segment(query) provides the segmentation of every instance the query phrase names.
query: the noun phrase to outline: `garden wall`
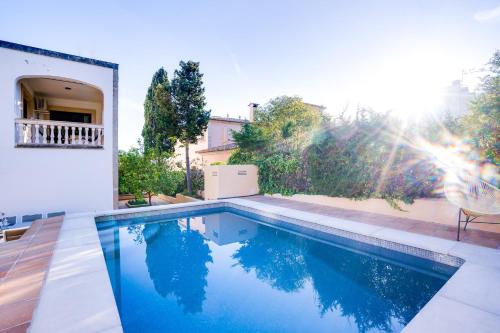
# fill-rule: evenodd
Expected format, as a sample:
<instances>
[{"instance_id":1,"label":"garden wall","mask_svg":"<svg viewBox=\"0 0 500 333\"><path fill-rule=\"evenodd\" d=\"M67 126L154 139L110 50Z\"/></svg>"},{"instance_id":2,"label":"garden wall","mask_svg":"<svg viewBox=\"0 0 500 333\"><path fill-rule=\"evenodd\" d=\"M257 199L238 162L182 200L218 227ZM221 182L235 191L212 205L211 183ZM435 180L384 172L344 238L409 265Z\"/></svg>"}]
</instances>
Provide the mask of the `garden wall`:
<instances>
[{"instance_id":1,"label":"garden wall","mask_svg":"<svg viewBox=\"0 0 500 333\"><path fill-rule=\"evenodd\" d=\"M450 203L444 198L434 198L416 199L413 204L398 203L402 210L398 210L390 206L386 200L380 199L353 200L348 198L332 197L321 195L310 195L298 194L291 196L283 196L279 194L274 194L270 196L286 199L323 205L340 208L387 215L398 217L438 223L457 227L458 208ZM474 224L469 224L468 228L490 231L500 233L500 225ZM477 221L491 221L500 222L500 216L492 216L488 217L483 217Z\"/></svg>"},{"instance_id":2,"label":"garden wall","mask_svg":"<svg viewBox=\"0 0 500 333\"><path fill-rule=\"evenodd\" d=\"M159 194L157 195L160 199L170 203L171 204L200 201L200 200L195 198L178 193L177 193L175 197L170 196L162 194Z\"/></svg>"},{"instance_id":3,"label":"garden wall","mask_svg":"<svg viewBox=\"0 0 500 333\"><path fill-rule=\"evenodd\" d=\"M254 165L216 165L204 167L204 195L206 200L254 195L259 193L258 178L258 168Z\"/></svg>"}]
</instances>

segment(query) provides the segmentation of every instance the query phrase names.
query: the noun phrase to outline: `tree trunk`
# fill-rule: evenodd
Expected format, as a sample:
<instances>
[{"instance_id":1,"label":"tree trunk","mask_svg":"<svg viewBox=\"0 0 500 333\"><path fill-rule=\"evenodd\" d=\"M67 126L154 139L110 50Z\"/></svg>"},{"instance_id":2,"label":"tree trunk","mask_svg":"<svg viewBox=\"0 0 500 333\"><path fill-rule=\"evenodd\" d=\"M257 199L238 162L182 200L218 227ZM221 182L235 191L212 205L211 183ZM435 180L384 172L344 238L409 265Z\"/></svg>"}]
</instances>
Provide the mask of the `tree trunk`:
<instances>
[{"instance_id":1,"label":"tree trunk","mask_svg":"<svg viewBox=\"0 0 500 333\"><path fill-rule=\"evenodd\" d=\"M191 173L190 167L189 150L189 145L186 141L185 145L185 149L186 165L186 175L187 191L190 195L192 192Z\"/></svg>"},{"instance_id":2,"label":"tree trunk","mask_svg":"<svg viewBox=\"0 0 500 333\"><path fill-rule=\"evenodd\" d=\"M148 192L149 205L151 206L152 204L152 199L151 201L152 197L151 192Z\"/></svg>"}]
</instances>

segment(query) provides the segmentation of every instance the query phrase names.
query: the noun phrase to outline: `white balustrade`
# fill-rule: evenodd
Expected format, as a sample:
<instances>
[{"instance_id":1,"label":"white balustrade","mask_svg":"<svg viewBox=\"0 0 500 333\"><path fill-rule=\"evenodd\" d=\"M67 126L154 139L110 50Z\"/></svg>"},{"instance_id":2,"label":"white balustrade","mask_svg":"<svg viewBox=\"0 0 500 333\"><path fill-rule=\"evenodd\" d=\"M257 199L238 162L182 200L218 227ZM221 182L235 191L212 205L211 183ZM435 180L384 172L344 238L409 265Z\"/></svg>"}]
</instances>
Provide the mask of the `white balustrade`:
<instances>
[{"instance_id":1,"label":"white balustrade","mask_svg":"<svg viewBox=\"0 0 500 333\"><path fill-rule=\"evenodd\" d=\"M15 119L16 139L17 146L86 146L103 147L104 130L103 126L93 124L69 122L41 120L23 119Z\"/></svg>"}]
</instances>

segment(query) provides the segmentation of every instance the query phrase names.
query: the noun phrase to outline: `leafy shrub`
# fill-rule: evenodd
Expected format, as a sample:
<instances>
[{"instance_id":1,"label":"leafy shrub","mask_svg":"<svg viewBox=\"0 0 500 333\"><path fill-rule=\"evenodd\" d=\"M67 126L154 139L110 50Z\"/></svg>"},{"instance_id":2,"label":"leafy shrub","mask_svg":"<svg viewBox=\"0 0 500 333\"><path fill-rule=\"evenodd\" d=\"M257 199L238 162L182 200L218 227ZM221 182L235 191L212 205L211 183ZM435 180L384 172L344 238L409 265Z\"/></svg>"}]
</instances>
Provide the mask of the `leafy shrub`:
<instances>
[{"instance_id":1,"label":"leafy shrub","mask_svg":"<svg viewBox=\"0 0 500 333\"><path fill-rule=\"evenodd\" d=\"M147 204L147 201L143 199L136 199L132 200L128 200L128 203L131 205L143 205Z\"/></svg>"},{"instance_id":2,"label":"leafy shrub","mask_svg":"<svg viewBox=\"0 0 500 333\"><path fill-rule=\"evenodd\" d=\"M308 185L300 155L295 152L277 152L257 160L256 163L259 169L259 182L260 190L265 193L280 193L286 195L308 191Z\"/></svg>"},{"instance_id":3,"label":"leafy shrub","mask_svg":"<svg viewBox=\"0 0 500 333\"><path fill-rule=\"evenodd\" d=\"M153 193L162 193L170 195L184 191L185 181L185 172L173 169L169 154L163 154L153 151L145 153L139 148L132 148L128 151L119 151L119 193L133 193L137 201L143 198L143 193L146 192L150 198Z\"/></svg>"},{"instance_id":4,"label":"leafy shrub","mask_svg":"<svg viewBox=\"0 0 500 333\"><path fill-rule=\"evenodd\" d=\"M202 169L193 167L192 169L191 167L191 173L192 187L193 193L197 193L197 191L203 191L204 189L204 173Z\"/></svg>"},{"instance_id":5,"label":"leafy shrub","mask_svg":"<svg viewBox=\"0 0 500 333\"><path fill-rule=\"evenodd\" d=\"M442 173L427 161L426 157L402 143L398 143L394 136L390 134L391 119L385 116L371 114L362 121L358 121L328 128L319 134L319 138L305 151L307 173L311 183L311 193L352 198L361 198L378 197L393 200L401 200L405 202L412 202L414 198L433 196Z\"/></svg>"},{"instance_id":6,"label":"leafy shrub","mask_svg":"<svg viewBox=\"0 0 500 333\"><path fill-rule=\"evenodd\" d=\"M176 193L180 193L184 191L185 187L185 171L181 170L165 170L161 175L159 191L166 195L175 196Z\"/></svg>"},{"instance_id":7,"label":"leafy shrub","mask_svg":"<svg viewBox=\"0 0 500 333\"><path fill-rule=\"evenodd\" d=\"M230 165L245 164L254 164L255 161L254 154L251 153L243 150L239 148L238 148L233 151L228 160L228 164Z\"/></svg>"}]
</instances>

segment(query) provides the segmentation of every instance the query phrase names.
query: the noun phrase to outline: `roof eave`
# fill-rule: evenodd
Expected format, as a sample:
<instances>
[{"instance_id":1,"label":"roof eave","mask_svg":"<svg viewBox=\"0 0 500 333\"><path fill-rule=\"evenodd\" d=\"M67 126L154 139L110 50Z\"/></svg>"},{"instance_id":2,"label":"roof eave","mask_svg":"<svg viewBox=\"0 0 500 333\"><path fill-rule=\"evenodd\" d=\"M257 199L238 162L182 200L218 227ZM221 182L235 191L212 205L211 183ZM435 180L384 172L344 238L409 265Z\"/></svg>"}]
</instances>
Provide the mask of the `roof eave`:
<instances>
[{"instance_id":1,"label":"roof eave","mask_svg":"<svg viewBox=\"0 0 500 333\"><path fill-rule=\"evenodd\" d=\"M117 70L119 66L118 64L104 61L96 59L79 56L45 49L30 46L11 42L0 40L0 48L4 48L13 50L35 54L45 56L82 63L109 68Z\"/></svg>"}]
</instances>

